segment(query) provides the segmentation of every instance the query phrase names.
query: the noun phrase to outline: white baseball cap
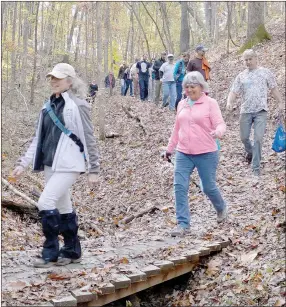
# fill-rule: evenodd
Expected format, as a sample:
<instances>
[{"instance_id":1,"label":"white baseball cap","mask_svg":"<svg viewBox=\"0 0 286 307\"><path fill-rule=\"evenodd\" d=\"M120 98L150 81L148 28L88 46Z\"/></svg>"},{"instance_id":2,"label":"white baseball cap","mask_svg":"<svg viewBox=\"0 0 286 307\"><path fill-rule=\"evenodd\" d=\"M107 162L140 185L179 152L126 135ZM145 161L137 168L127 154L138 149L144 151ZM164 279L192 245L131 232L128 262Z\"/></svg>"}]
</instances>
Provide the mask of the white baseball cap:
<instances>
[{"instance_id":1,"label":"white baseball cap","mask_svg":"<svg viewBox=\"0 0 286 307\"><path fill-rule=\"evenodd\" d=\"M56 64L51 72L46 75L46 77L50 76L54 76L54 77L59 79L63 79L67 77L76 77L76 73L73 67L70 65L66 63L60 63Z\"/></svg>"},{"instance_id":2,"label":"white baseball cap","mask_svg":"<svg viewBox=\"0 0 286 307\"><path fill-rule=\"evenodd\" d=\"M168 53L167 58L171 57L175 57L174 56L173 54L169 54Z\"/></svg>"}]
</instances>

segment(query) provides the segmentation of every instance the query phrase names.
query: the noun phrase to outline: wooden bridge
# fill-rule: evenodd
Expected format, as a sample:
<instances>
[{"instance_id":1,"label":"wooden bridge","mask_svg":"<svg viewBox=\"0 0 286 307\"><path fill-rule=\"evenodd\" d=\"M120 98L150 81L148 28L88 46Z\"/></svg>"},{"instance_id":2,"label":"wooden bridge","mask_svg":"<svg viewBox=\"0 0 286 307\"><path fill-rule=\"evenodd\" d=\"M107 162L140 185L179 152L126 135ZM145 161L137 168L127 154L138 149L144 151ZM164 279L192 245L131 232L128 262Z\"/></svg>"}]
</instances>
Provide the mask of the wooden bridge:
<instances>
[{"instance_id":1,"label":"wooden bridge","mask_svg":"<svg viewBox=\"0 0 286 307\"><path fill-rule=\"evenodd\" d=\"M86 270L86 279L91 270L101 267L106 261L114 266L116 273L106 277L104 282L96 283L96 288L83 287L76 289L70 289L69 293L54 298L40 306L78 306L82 307L93 306L102 306L159 284L187 273L195 269L203 257L208 257L213 254L219 252L223 248L229 245L229 241L212 242L202 241L189 247L181 244L182 240L178 238L166 238L159 241L151 241L136 245L127 246L123 246L115 248L103 248L100 253L96 253L94 249L85 252L81 263L70 264L64 267L55 267L44 269L34 269L32 265L24 266L19 263L15 266L12 269L7 259L20 258L22 252L10 252L2 253L2 278L3 292L6 284L14 280L26 280L38 278L40 275L42 279L51 274L64 274L75 270L82 273ZM158 255L146 262L142 256L142 250ZM176 252L167 256L162 256L163 252L166 248ZM127 260L120 263L114 261L114 257ZM32 261L32 258L26 261ZM33 252L30 256L34 256Z\"/></svg>"}]
</instances>

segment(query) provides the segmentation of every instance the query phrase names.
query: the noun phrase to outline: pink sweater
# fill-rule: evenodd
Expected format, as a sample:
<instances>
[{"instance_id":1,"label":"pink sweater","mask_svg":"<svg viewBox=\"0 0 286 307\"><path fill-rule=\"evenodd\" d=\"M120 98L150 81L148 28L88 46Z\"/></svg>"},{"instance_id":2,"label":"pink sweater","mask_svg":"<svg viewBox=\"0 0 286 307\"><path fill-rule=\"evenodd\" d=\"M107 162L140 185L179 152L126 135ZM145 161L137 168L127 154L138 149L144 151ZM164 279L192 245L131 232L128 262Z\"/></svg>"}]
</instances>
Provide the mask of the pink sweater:
<instances>
[{"instance_id":1,"label":"pink sweater","mask_svg":"<svg viewBox=\"0 0 286 307\"><path fill-rule=\"evenodd\" d=\"M226 125L224 121L217 101L203 94L195 103L191 108L186 99L183 100L179 103L175 123L171 137L166 151L172 153L175 148L179 151L188 154L199 154L217 151L217 145L214 138L213 138L210 133L215 130L219 138L223 136L226 130Z\"/></svg>"}]
</instances>

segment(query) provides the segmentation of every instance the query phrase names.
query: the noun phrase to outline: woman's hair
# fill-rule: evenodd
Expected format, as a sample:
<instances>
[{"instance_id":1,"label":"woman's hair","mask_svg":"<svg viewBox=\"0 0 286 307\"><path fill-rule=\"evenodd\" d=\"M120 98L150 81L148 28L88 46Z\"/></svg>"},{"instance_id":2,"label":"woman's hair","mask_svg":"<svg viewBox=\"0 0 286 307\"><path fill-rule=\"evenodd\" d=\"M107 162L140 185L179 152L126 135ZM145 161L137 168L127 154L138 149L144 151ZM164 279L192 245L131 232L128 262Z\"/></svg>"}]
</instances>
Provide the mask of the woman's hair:
<instances>
[{"instance_id":1,"label":"woman's hair","mask_svg":"<svg viewBox=\"0 0 286 307\"><path fill-rule=\"evenodd\" d=\"M256 57L257 59L257 53L252 49L247 49L243 52L242 57L245 58L247 56Z\"/></svg>"},{"instance_id":2,"label":"woman's hair","mask_svg":"<svg viewBox=\"0 0 286 307\"><path fill-rule=\"evenodd\" d=\"M192 72L187 73L184 78L183 81L182 86L183 84L183 88L185 88L187 84L193 83L194 84L199 84L202 88L204 92L208 92L209 88L209 87L203 76L200 72L196 71L192 71Z\"/></svg>"},{"instance_id":3,"label":"woman's hair","mask_svg":"<svg viewBox=\"0 0 286 307\"><path fill-rule=\"evenodd\" d=\"M84 81L78 77L67 77L67 79L71 81L72 85L71 85L70 89L73 93L73 94L79 98L84 99L86 99L88 91L88 88Z\"/></svg>"}]
</instances>

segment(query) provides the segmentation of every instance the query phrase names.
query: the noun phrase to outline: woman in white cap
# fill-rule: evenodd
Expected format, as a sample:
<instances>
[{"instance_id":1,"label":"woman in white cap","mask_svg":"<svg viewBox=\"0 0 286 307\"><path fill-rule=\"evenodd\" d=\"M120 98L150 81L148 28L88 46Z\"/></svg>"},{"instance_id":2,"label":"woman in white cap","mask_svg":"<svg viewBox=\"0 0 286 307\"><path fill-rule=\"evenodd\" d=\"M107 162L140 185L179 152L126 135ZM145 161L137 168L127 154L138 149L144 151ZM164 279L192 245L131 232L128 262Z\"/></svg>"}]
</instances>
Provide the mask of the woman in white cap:
<instances>
[{"instance_id":1,"label":"woman in white cap","mask_svg":"<svg viewBox=\"0 0 286 307\"><path fill-rule=\"evenodd\" d=\"M175 103L177 94L176 89L176 82L174 78L174 70L175 66L174 61L174 55L172 54L168 54L167 57L167 62L166 62L160 67L159 71L161 80L162 80L163 94L163 102L162 107L166 107L168 98L170 95L170 100L169 109L173 111L174 109L175 111Z\"/></svg>"},{"instance_id":2,"label":"woman in white cap","mask_svg":"<svg viewBox=\"0 0 286 307\"><path fill-rule=\"evenodd\" d=\"M69 190L81 173L88 171L88 181L91 186L98 182L99 164L99 157L90 116L90 105L86 102L87 86L77 76L73 67L65 63L58 63L46 77L49 78L52 94L41 110L38 121L35 136L26 153L17 161L17 165L13 172L13 177L18 178L32 161L34 172L44 171L45 179L45 187L38 201L39 214L45 239L42 254L42 258L34 263L34 267L49 267L54 264L65 265L74 262L79 262L81 257L81 247L78 235L78 221L77 216L72 206ZM59 250L58 234L63 234L64 246Z\"/></svg>"},{"instance_id":3,"label":"woman in white cap","mask_svg":"<svg viewBox=\"0 0 286 307\"><path fill-rule=\"evenodd\" d=\"M168 161L176 148L174 176L175 203L176 209L177 226L171 233L172 236L181 236L188 232L190 227L190 213L188 201L188 195L190 176L196 167L202 182L204 192L208 197L212 203L217 213L217 222L221 223L227 218L227 207L216 184L216 172L218 165L218 147L216 142L216 138L221 138L227 129L224 121L217 101L204 94L208 89L207 83L200 72L195 71L187 74L183 80L183 88L187 97L186 99L180 101L178 106L174 128L164 157Z\"/></svg>"}]
</instances>

